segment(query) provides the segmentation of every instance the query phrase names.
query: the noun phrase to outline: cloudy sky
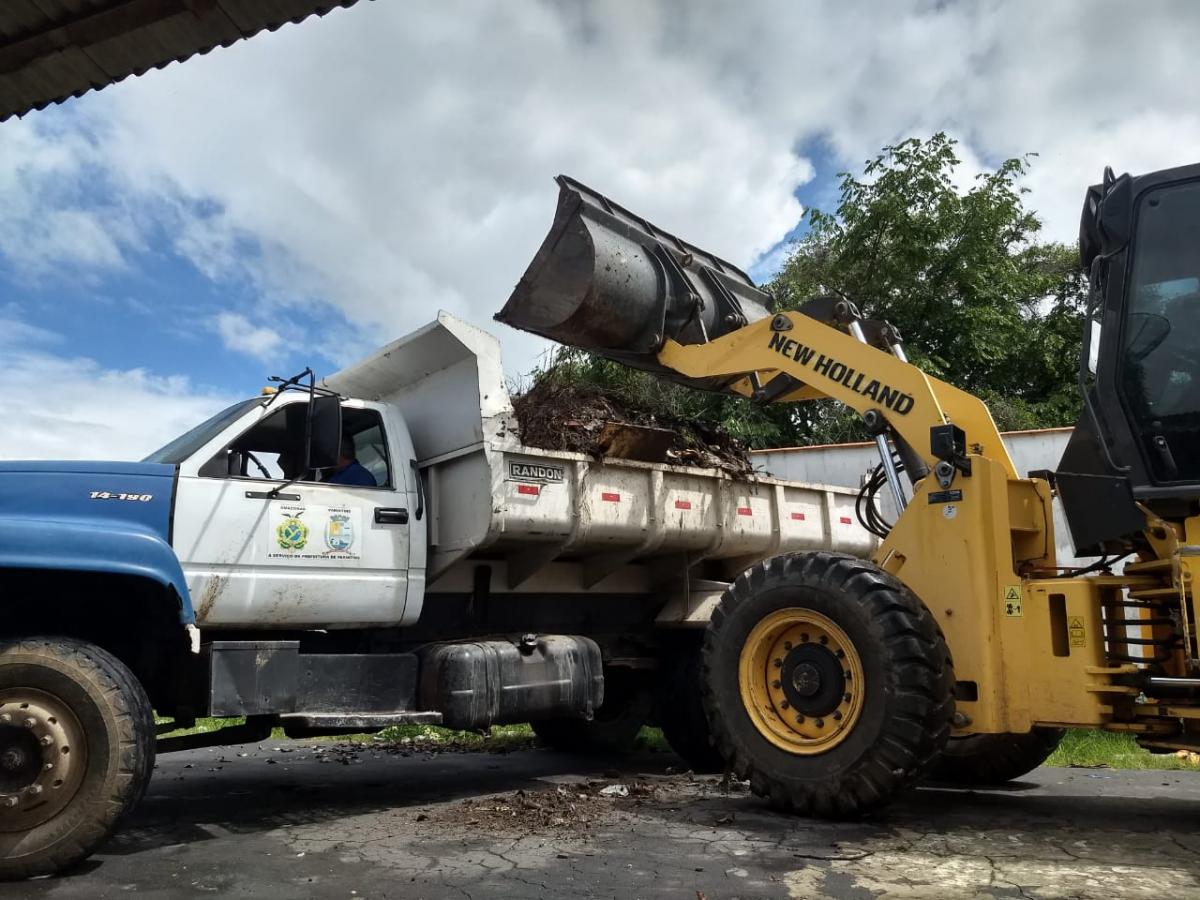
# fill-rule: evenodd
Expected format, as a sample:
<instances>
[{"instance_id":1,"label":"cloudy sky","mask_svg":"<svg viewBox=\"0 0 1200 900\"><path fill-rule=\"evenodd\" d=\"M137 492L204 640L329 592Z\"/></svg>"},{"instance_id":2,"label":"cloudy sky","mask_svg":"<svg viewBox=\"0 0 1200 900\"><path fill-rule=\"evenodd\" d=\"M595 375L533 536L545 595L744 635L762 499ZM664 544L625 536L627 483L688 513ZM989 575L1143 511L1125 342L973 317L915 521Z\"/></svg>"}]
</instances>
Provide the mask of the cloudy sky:
<instances>
[{"instance_id":1,"label":"cloudy sky","mask_svg":"<svg viewBox=\"0 0 1200 900\"><path fill-rule=\"evenodd\" d=\"M378 0L279 30L0 127L0 457L138 457L225 403L258 390L267 374L289 374L309 364L323 374L428 321L440 307L487 327L539 244L553 215L556 173L569 173L694 242L768 277L807 205L830 206L838 171L859 165L885 142L944 129L956 135L973 167L1032 151L1039 154L1027 187L1051 237L1072 241L1083 191L1106 163L1131 172L1191 162L1200 157L1200 5L1185 0L1134 4L1117 0L716 2L449 2L417 4ZM529 370L544 347L540 342L495 324L513 376Z\"/></svg>"}]
</instances>

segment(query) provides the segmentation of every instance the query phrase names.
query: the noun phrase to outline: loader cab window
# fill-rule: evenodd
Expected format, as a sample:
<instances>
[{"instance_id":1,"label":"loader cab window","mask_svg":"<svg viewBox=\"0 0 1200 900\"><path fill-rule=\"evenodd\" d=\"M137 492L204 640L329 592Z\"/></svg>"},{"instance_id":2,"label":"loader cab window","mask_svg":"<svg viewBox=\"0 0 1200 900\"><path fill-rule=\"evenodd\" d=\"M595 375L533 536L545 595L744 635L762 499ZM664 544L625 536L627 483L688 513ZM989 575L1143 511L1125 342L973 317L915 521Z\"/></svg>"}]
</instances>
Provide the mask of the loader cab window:
<instances>
[{"instance_id":1,"label":"loader cab window","mask_svg":"<svg viewBox=\"0 0 1200 900\"><path fill-rule=\"evenodd\" d=\"M201 477L240 478L277 481L290 479L318 483L329 478L329 471L302 471L306 403L292 403L278 408L236 438L200 468ZM391 470L382 420L377 411L353 408L342 404L342 428L348 444L353 444L355 459L372 474L376 487L387 488L392 486ZM364 485L339 485L355 489Z\"/></svg>"},{"instance_id":2,"label":"loader cab window","mask_svg":"<svg viewBox=\"0 0 1200 900\"><path fill-rule=\"evenodd\" d=\"M1155 481L1161 482L1200 481L1200 183L1166 186L1143 194L1138 203L1127 306L1122 338L1121 392Z\"/></svg>"}]
</instances>

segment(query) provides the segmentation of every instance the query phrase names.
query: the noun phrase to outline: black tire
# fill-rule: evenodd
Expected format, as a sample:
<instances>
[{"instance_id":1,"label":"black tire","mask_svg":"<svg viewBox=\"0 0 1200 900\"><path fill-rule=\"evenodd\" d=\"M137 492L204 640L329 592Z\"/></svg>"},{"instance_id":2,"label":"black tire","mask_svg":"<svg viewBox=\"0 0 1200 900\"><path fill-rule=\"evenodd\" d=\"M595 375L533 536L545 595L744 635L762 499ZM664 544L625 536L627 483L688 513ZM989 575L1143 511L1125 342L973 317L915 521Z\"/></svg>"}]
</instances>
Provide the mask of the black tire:
<instances>
[{"instance_id":1,"label":"black tire","mask_svg":"<svg viewBox=\"0 0 1200 900\"><path fill-rule=\"evenodd\" d=\"M658 722L667 743L696 773L711 773L724 771L725 763L714 744L703 701L700 639L670 649L663 654L658 703Z\"/></svg>"},{"instance_id":2,"label":"black tire","mask_svg":"<svg viewBox=\"0 0 1200 900\"><path fill-rule=\"evenodd\" d=\"M154 768L155 727L152 709L142 685L121 661L99 647L71 638L43 637L0 642L0 759L0 879L13 880L58 872L86 858L106 839L143 796ZM73 792L54 797L57 789ZM15 798L18 802L10 809L6 801Z\"/></svg>"},{"instance_id":3,"label":"black tire","mask_svg":"<svg viewBox=\"0 0 1200 900\"><path fill-rule=\"evenodd\" d=\"M628 752L634 748L639 732L649 721L653 708L653 698L645 679L639 673L623 668L605 669L605 699L590 721L580 718L557 718L530 722L532 729L542 743L552 748L569 752L609 754Z\"/></svg>"},{"instance_id":4,"label":"black tire","mask_svg":"<svg viewBox=\"0 0 1200 900\"><path fill-rule=\"evenodd\" d=\"M752 791L780 810L828 818L852 817L876 809L927 772L948 740L954 711L952 663L943 637L929 611L899 580L869 562L841 554L820 552L780 556L764 561L742 574L726 591L706 631L703 652L704 703L719 751L737 777L749 780ZM862 692L854 692L840 670L851 661L843 655L816 680L816 695L787 694L788 698L825 703L827 687L837 692L829 702L847 701L845 718L829 732L829 713L807 707L810 717L804 729L820 728L822 733L799 752L776 745L756 724L742 698L739 668L743 647L755 629L782 617L815 616L840 630L861 671ZM802 670L828 665L817 657L830 650L815 644L785 645L786 658L771 661L798 691L810 689ZM783 691L764 667L763 690ZM790 662L800 651L812 651L799 662ZM792 728L776 713L779 729ZM753 713L761 718L770 714L764 706Z\"/></svg>"},{"instance_id":5,"label":"black tire","mask_svg":"<svg viewBox=\"0 0 1200 900\"><path fill-rule=\"evenodd\" d=\"M1041 765L1055 750L1065 734L1065 729L1049 728L1035 728L1027 733L978 734L951 738L929 774L931 779L960 785L996 785L1019 778Z\"/></svg>"}]
</instances>

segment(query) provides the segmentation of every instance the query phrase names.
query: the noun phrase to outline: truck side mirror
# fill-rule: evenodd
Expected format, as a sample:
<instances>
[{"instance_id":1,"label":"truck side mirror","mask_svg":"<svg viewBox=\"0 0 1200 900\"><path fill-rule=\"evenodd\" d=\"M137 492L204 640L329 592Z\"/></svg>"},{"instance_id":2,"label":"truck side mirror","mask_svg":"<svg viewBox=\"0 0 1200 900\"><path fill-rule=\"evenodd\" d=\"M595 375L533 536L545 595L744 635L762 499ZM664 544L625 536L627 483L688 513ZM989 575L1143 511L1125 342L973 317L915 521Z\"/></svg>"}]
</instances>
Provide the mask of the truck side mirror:
<instances>
[{"instance_id":1,"label":"truck side mirror","mask_svg":"<svg viewBox=\"0 0 1200 900\"><path fill-rule=\"evenodd\" d=\"M338 463L342 431L342 412L338 395L312 395L308 407L306 425L305 469L326 469L335 467Z\"/></svg>"}]
</instances>

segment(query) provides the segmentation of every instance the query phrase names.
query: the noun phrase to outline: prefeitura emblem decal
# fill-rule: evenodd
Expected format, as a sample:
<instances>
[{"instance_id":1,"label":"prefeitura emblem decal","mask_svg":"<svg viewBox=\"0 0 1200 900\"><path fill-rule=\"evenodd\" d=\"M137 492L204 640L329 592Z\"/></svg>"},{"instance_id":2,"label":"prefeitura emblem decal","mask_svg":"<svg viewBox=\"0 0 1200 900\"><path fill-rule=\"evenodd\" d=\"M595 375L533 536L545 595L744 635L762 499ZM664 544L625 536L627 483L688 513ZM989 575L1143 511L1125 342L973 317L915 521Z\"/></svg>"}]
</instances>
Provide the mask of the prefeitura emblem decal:
<instances>
[{"instance_id":1,"label":"prefeitura emblem decal","mask_svg":"<svg viewBox=\"0 0 1200 900\"><path fill-rule=\"evenodd\" d=\"M266 522L267 558L321 565L351 565L361 559L360 536L364 533L361 526L361 509L349 506L328 507L324 506L290 504L276 507L271 518Z\"/></svg>"},{"instance_id":2,"label":"prefeitura emblem decal","mask_svg":"<svg viewBox=\"0 0 1200 900\"><path fill-rule=\"evenodd\" d=\"M307 544L309 530L307 525L296 514L285 517L276 528L277 541L280 548L286 550L302 550Z\"/></svg>"},{"instance_id":3,"label":"prefeitura emblem decal","mask_svg":"<svg viewBox=\"0 0 1200 900\"><path fill-rule=\"evenodd\" d=\"M325 531L325 542L330 551L342 553L350 550L353 545L355 536L350 514L331 513Z\"/></svg>"}]
</instances>

